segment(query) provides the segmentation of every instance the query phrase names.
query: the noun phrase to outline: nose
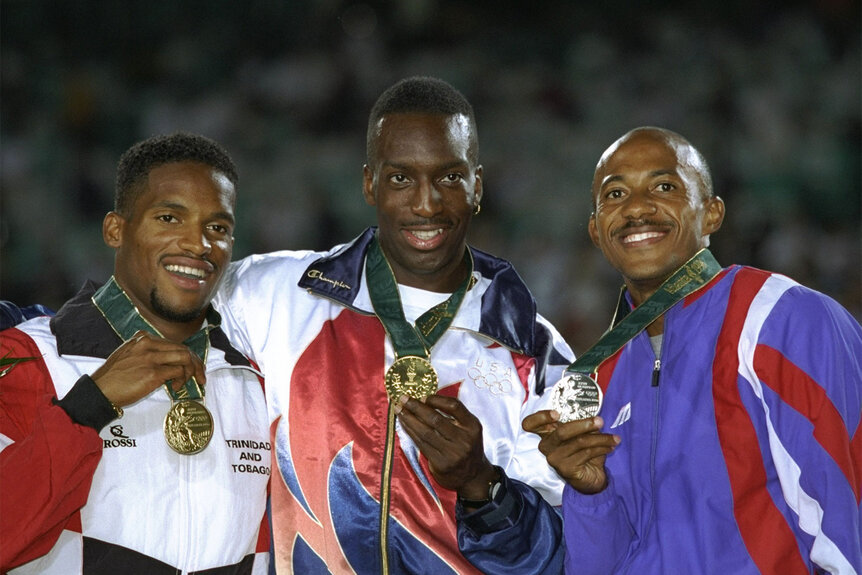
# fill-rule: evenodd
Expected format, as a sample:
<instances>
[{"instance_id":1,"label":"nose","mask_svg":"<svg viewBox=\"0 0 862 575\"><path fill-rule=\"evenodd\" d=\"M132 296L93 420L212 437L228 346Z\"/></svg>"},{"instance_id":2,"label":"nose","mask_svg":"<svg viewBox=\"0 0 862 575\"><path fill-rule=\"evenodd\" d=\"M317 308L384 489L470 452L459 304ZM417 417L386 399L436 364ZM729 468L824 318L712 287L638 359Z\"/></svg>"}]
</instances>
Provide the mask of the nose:
<instances>
[{"instance_id":1,"label":"nose","mask_svg":"<svg viewBox=\"0 0 862 575\"><path fill-rule=\"evenodd\" d=\"M180 248L197 256L203 256L209 254L212 249L212 244L206 233L206 228L190 225L184 227L178 243Z\"/></svg>"},{"instance_id":2,"label":"nose","mask_svg":"<svg viewBox=\"0 0 862 575\"><path fill-rule=\"evenodd\" d=\"M646 215L655 214L657 209L649 190L633 190L628 196L625 201L623 214L627 217L633 219L638 219Z\"/></svg>"},{"instance_id":3,"label":"nose","mask_svg":"<svg viewBox=\"0 0 862 575\"><path fill-rule=\"evenodd\" d=\"M442 196L430 180L424 179L420 181L413 199L413 212L417 215L425 217L430 217L440 212L442 205Z\"/></svg>"}]
</instances>

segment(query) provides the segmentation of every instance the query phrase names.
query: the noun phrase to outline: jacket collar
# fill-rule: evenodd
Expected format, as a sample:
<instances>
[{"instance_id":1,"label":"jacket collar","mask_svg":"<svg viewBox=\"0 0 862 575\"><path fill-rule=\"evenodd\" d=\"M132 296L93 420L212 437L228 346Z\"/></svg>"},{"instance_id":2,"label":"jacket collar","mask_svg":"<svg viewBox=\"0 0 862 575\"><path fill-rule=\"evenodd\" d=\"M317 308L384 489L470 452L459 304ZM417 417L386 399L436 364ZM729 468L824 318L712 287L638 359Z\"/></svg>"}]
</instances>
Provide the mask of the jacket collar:
<instances>
[{"instance_id":1,"label":"jacket collar","mask_svg":"<svg viewBox=\"0 0 862 575\"><path fill-rule=\"evenodd\" d=\"M473 257L475 271L490 282L482 296L480 322L477 331L513 350L532 356L541 355L543 350L549 343L547 334L540 333L536 321L536 302L527 287L509 262L469 246ZM355 239L313 262L306 270L298 283L300 287L355 309L364 270L365 255L369 244L376 231L376 227L370 227Z\"/></svg>"},{"instance_id":2,"label":"jacket collar","mask_svg":"<svg viewBox=\"0 0 862 575\"><path fill-rule=\"evenodd\" d=\"M106 358L123 343L122 339L116 334L92 301L92 296L100 285L88 280L74 297L64 304L50 322L51 331L56 337L58 354L63 355L76 355L102 358ZM249 361L238 351L232 347L221 327L210 330L210 345L223 351L227 362L236 366L250 366Z\"/></svg>"}]
</instances>

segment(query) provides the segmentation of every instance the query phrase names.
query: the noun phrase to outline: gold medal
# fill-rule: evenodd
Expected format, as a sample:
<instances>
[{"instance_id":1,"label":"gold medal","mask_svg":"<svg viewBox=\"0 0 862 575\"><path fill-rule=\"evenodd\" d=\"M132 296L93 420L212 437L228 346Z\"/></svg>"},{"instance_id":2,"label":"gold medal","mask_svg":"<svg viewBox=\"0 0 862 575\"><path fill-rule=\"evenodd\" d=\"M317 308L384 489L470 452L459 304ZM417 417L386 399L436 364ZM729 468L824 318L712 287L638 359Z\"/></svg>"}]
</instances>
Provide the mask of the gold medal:
<instances>
[{"instance_id":1,"label":"gold medal","mask_svg":"<svg viewBox=\"0 0 862 575\"><path fill-rule=\"evenodd\" d=\"M175 401L167 414L164 423L164 432L166 441L171 448L178 453L188 455L200 452L207 446L213 434L214 426L212 416L202 403L191 400Z\"/></svg>"},{"instance_id":2,"label":"gold medal","mask_svg":"<svg viewBox=\"0 0 862 575\"><path fill-rule=\"evenodd\" d=\"M385 377L385 384L390 400L396 401L402 394L420 400L437 392L438 378L436 372L430 362L422 357L414 356L405 356L397 359L387 371Z\"/></svg>"}]
</instances>

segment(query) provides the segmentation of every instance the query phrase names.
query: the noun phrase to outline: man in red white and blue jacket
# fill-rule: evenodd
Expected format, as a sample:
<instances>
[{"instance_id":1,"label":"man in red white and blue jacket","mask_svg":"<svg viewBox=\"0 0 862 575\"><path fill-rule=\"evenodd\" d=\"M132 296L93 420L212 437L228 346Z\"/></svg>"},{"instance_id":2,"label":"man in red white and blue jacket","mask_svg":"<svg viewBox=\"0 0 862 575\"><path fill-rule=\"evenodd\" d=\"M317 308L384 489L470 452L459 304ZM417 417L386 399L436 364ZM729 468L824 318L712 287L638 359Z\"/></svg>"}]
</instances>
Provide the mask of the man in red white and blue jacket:
<instances>
[{"instance_id":1,"label":"man in red white and blue jacket","mask_svg":"<svg viewBox=\"0 0 862 575\"><path fill-rule=\"evenodd\" d=\"M376 207L378 226L327 252L287 251L248 257L232 265L215 301L229 336L266 374L274 460L271 490L274 561L278 573L434 574L479 573L558 574L562 568L562 526L558 510L564 484L537 449L539 437L521 430L523 416L550 406L548 389L558 378L573 355L558 333L537 311L534 299L510 263L467 246L467 230L482 197L482 169L477 160L477 134L471 105L451 85L433 78L407 78L382 93L369 118L368 163L363 170L364 200ZM420 399L388 395L383 378L401 352L388 324L383 324L375 293L385 282L368 269L391 271L391 295L409 333L427 317L446 326L424 351L438 378L435 393ZM366 266L381 251L385 267Z\"/></svg>"},{"instance_id":2,"label":"man in red white and blue jacket","mask_svg":"<svg viewBox=\"0 0 862 575\"><path fill-rule=\"evenodd\" d=\"M604 394L601 416L559 424L555 413L546 411L529 416L523 426L544 435L540 448L568 483L563 502L568 573L862 573L860 498L862 491L862 328L838 303L781 275L742 266L730 266L671 307L599 365L595 377ZM648 300L672 274L708 244L709 234L717 230L725 213L722 201L712 193L708 170L702 156L680 135L654 127L631 131L611 146L599 162L593 186L595 211L590 221L590 234L610 262L624 275L626 290L619 309L625 313Z\"/></svg>"}]
</instances>

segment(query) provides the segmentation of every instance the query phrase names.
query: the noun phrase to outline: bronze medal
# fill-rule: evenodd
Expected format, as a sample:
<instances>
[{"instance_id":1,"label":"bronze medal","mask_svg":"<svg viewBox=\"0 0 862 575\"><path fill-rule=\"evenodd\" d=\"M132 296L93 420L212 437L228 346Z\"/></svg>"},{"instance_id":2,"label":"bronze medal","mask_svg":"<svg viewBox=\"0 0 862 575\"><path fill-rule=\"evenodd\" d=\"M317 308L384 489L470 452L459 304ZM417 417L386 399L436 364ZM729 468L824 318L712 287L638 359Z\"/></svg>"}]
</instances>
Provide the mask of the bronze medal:
<instances>
[{"instance_id":1,"label":"bronze medal","mask_svg":"<svg viewBox=\"0 0 862 575\"><path fill-rule=\"evenodd\" d=\"M385 386L391 401L396 401L400 396L405 395L420 400L437 392L438 378L435 370L429 361L417 356L406 356L397 359L387 371L385 377Z\"/></svg>"},{"instance_id":2,"label":"bronze medal","mask_svg":"<svg viewBox=\"0 0 862 575\"><path fill-rule=\"evenodd\" d=\"M191 400L175 401L167 414L164 423L164 432L167 444L175 451L181 454L188 455L197 453L203 450L208 444L213 435L214 425L212 417L208 410L200 402Z\"/></svg>"},{"instance_id":3,"label":"bronze medal","mask_svg":"<svg viewBox=\"0 0 862 575\"><path fill-rule=\"evenodd\" d=\"M593 417L600 412L603 397L601 389L593 379L585 374L577 372L566 372L562 378L556 383L552 391L551 408L560 414L560 423Z\"/></svg>"}]
</instances>

